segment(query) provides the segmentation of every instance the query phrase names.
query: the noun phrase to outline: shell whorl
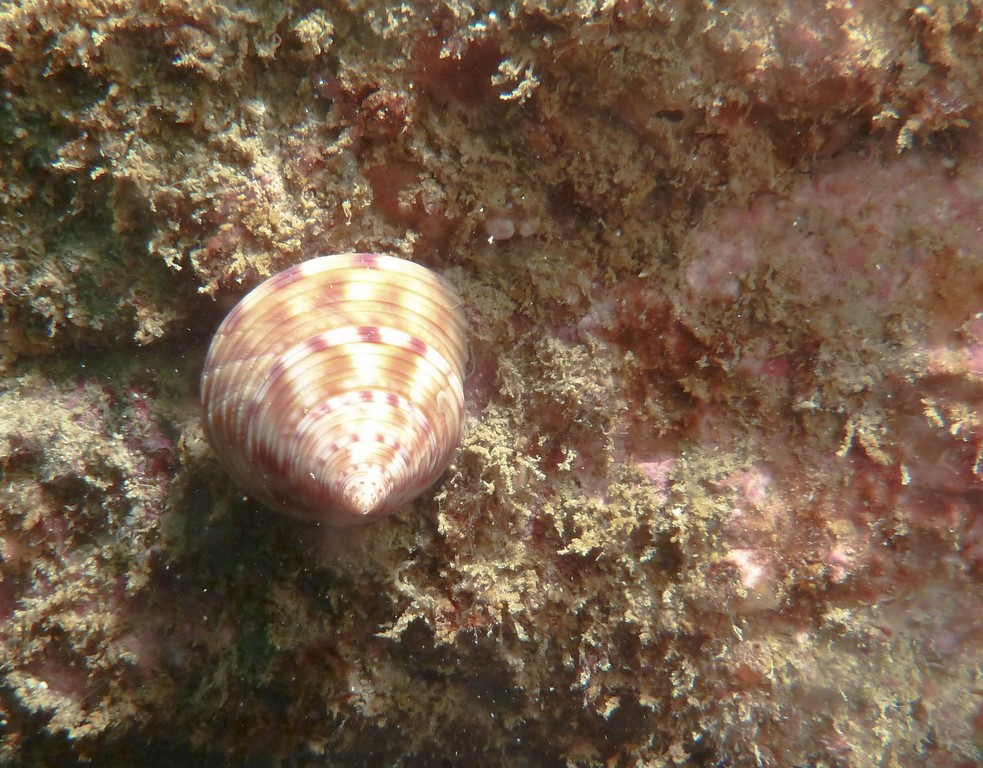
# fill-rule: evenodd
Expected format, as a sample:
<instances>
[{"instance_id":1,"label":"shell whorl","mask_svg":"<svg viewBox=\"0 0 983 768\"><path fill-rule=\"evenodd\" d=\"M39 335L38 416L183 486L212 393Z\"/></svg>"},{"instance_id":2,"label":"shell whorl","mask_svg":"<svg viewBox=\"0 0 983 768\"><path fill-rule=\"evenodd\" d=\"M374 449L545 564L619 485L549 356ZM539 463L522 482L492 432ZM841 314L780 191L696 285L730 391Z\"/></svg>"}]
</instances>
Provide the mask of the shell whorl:
<instances>
[{"instance_id":1,"label":"shell whorl","mask_svg":"<svg viewBox=\"0 0 983 768\"><path fill-rule=\"evenodd\" d=\"M315 258L274 275L245 296L220 325L208 351L201 380L205 435L223 466L244 490L264 503L303 518L339 525L356 524L380 517L416 497L443 472L460 440L464 414L463 379L467 356L466 325L459 297L444 279L424 267L399 258L374 254L341 254Z\"/></svg>"}]
</instances>

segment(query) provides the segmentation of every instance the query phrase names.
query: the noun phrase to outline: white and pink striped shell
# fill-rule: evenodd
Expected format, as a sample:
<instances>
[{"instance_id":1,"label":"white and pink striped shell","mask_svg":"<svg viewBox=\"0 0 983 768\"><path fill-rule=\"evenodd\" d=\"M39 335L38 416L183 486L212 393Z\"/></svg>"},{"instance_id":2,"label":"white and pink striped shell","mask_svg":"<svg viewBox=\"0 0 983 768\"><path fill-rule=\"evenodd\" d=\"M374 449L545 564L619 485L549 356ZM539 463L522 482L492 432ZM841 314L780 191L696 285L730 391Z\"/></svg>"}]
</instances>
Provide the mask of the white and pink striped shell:
<instances>
[{"instance_id":1,"label":"white and pink striped shell","mask_svg":"<svg viewBox=\"0 0 983 768\"><path fill-rule=\"evenodd\" d=\"M244 490L267 505L310 520L338 525L357 524L381 517L415 498L442 474L460 440L464 414L463 379L467 356L466 324L458 295L443 278L421 266L399 258L374 254L342 254L321 257L296 265L268 279L244 297L221 324L209 348L201 380L205 435L225 469Z\"/></svg>"}]
</instances>

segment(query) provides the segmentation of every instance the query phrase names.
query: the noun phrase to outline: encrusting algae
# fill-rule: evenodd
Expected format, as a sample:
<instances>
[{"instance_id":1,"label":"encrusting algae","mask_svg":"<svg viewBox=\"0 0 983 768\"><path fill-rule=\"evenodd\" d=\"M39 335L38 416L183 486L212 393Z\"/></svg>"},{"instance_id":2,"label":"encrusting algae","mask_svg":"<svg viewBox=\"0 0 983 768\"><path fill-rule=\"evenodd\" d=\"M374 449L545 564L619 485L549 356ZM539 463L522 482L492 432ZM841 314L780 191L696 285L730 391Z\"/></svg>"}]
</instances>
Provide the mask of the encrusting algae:
<instances>
[{"instance_id":1,"label":"encrusting algae","mask_svg":"<svg viewBox=\"0 0 983 768\"><path fill-rule=\"evenodd\" d=\"M0 762L11 765L120 764L139 743L163 765L294 764L609 766L971 766L983 761L983 703L980 699L983 427L983 140L980 90L982 9L975 3L638 2L326 4L21 2L0 8L0 292L0 498ZM274 514L231 484L203 439L195 389L210 336L236 300L266 277L320 254L392 253L442 273L462 294L471 350L463 444L441 481L419 500L352 539Z\"/></svg>"}]
</instances>

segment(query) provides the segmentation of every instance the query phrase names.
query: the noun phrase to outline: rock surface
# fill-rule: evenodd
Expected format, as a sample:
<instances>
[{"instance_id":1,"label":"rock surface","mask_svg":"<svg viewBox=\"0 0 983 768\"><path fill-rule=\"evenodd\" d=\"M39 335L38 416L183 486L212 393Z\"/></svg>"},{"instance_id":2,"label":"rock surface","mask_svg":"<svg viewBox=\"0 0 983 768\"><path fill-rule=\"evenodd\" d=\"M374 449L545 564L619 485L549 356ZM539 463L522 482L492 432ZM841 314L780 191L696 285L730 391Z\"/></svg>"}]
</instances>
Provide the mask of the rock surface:
<instances>
[{"instance_id":1,"label":"rock surface","mask_svg":"<svg viewBox=\"0 0 983 768\"><path fill-rule=\"evenodd\" d=\"M767 766L976 766L982 759L983 555L983 6L974 2L668 2L336 3L13 1L0 7L0 762L11 765ZM393 518L356 531L327 531L280 517L247 498L223 475L201 436L196 383L210 335L236 299L266 276L316 254L389 251L441 271L463 294L472 334L467 433L458 457L433 492Z\"/></svg>"}]
</instances>

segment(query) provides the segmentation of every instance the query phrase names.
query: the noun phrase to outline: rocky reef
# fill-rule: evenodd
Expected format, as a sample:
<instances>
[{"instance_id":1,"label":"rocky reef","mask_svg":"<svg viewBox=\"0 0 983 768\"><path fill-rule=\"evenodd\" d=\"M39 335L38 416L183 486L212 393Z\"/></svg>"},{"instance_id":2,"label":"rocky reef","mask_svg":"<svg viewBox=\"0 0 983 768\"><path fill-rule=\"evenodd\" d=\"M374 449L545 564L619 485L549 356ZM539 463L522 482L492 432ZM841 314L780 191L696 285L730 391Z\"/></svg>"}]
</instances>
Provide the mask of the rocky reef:
<instances>
[{"instance_id":1,"label":"rocky reef","mask_svg":"<svg viewBox=\"0 0 983 768\"><path fill-rule=\"evenodd\" d=\"M484 766L969 768L983 761L983 92L983 3L794 0L423 3L17 0L0 5L0 757L4 765ZM334 530L288 519L247 498L223 473L202 436L196 384L211 333L235 301L263 278L312 256L351 251L394 253L439 271L461 291L471 331L466 435L450 470L415 504L365 528Z\"/></svg>"}]
</instances>

